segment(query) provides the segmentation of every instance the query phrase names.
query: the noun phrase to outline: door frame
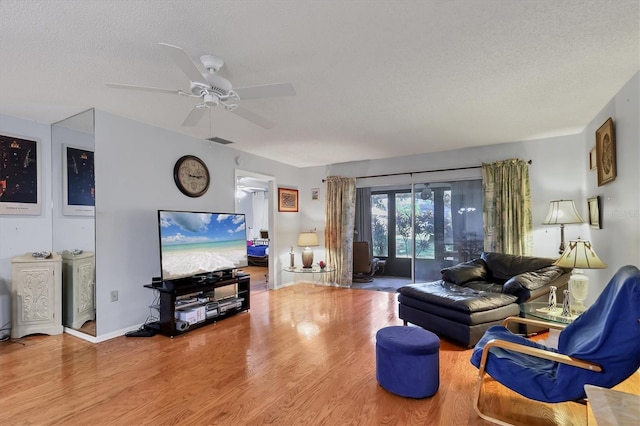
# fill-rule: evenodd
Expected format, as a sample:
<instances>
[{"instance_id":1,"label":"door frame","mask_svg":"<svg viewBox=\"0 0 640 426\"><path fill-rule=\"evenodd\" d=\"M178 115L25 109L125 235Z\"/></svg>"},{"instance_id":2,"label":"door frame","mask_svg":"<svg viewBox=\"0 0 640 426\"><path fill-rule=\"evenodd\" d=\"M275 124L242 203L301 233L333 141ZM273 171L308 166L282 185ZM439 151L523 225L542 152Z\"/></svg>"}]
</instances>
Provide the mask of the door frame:
<instances>
[{"instance_id":1,"label":"door frame","mask_svg":"<svg viewBox=\"0 0 640 426\"><path fill-rule=\"evenodd\" d=\"M268 281L267 288L272 290L277 287L275 282L276 278L275 269L276 262L275 255L279 251L277 250L276 215L277 199L276 192L276 180L274 176L235 168L234 172L235 176L235 180L234 195L238 189L238 179L241 177L248 177L267 182L268 192L268 215L269 237ZM237 213L237 203L234 196L234 209Z\"/></svg>"}]
</instances>

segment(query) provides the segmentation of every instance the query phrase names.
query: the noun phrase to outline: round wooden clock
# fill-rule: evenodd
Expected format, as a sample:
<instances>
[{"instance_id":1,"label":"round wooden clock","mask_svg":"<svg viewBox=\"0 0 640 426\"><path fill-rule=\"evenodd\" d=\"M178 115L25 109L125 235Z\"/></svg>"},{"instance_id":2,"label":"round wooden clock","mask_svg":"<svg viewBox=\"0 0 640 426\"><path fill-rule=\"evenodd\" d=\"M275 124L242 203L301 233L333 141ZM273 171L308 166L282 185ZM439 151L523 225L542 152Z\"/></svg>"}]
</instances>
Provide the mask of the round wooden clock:
<instances>
[{"instance_id":1,"label":"round wooden clock","mask_svg":"<svg viewBox=\"0 0 640 426\"><path fill-rule=\"evenodd\" d=\"M208 189L210 182L210 175L206 164L198 157L191 155L185 155L176 162L174 169L174 179L177 186L182 193L190 197L198 197L203 195Z\"/></svg>"}]
</instances>

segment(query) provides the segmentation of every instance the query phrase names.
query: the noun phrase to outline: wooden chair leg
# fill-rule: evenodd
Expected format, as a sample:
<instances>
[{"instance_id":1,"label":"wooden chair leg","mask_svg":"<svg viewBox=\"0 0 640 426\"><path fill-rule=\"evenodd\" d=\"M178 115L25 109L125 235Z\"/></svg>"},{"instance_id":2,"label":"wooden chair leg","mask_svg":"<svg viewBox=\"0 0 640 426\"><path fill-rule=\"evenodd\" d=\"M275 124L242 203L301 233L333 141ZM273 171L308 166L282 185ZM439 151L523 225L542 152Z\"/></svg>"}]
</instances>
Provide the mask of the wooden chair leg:
<instances>
[{"instance_id":1,"label":"wooden chair leg","mask_svg":"<svg viewBox=\"0 0 640 426\"><path fill-rule=\"evenodd\" d=\"M486 360L488 354L488 350L485 350L483 353L478 371L478 375L476 387L476 391L474 399L474 409L481 418L490 422L496 424L503 426L513 426L512 424L503 421L482 412L479 405L483 383L484 376L486 372L485 370Z\"/></svg>"}]
</instances>

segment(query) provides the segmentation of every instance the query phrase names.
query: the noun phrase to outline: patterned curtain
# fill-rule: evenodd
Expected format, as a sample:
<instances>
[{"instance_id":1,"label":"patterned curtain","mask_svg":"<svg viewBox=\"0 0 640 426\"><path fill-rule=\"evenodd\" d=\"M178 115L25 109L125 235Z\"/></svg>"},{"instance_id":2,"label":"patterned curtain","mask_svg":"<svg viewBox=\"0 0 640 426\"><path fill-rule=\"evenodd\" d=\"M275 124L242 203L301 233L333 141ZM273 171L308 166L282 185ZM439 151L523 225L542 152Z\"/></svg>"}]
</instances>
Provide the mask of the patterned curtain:
<instances>
[{"instance_id":1,"label":"patterned curtain","mask_svg":"<svg viewBox=\"0 0 640 426\"><path fill-rule=\"evenodd\" d=\"M325 225L325 242L328 264L336 268L332 280L341 286L348 287L352 284L353 266L352 258L353 244L353 233L355 221L355 178L348 178L331 176L327 178Z\"/></svg>"},{"instance_id":2,"label":"patterned curtain","mask_svg":"<svg viewBox=\"0 0 640 426\"><path fill-rule=\"evenodd\" d=\"M484 202L483 209L484 247L485 251L495 252L518 255L532 255L533 251L532 230L532 220L528 163L518 159L511 159L489 164L482 164Z\"/></svg>"}]
</instances>

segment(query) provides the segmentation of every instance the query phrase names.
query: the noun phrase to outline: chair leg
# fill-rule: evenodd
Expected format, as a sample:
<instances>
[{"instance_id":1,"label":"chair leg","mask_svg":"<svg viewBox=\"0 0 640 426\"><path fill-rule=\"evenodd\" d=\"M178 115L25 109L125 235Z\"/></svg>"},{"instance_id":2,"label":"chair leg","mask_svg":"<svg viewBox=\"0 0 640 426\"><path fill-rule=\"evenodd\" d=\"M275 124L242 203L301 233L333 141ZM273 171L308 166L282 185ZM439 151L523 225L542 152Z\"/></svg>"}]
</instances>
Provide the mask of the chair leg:
<instances>
[{"instance_id":1,"label":"chair leg","mask_svg":"<svg viewBox=\"0 0 640 426\"><path fill-rule=\"evenodd\" d=\"M484 376L486 372L485 369L487 358L488 351L486 349L483 354L479 368L477 382L476 387L476 391L474 399L474 409L481 418L490 422L496 424L503 426L513 426L513 424L503 421L482 412L479 405L483 382Z\"/></svg>"}]
</instances>

